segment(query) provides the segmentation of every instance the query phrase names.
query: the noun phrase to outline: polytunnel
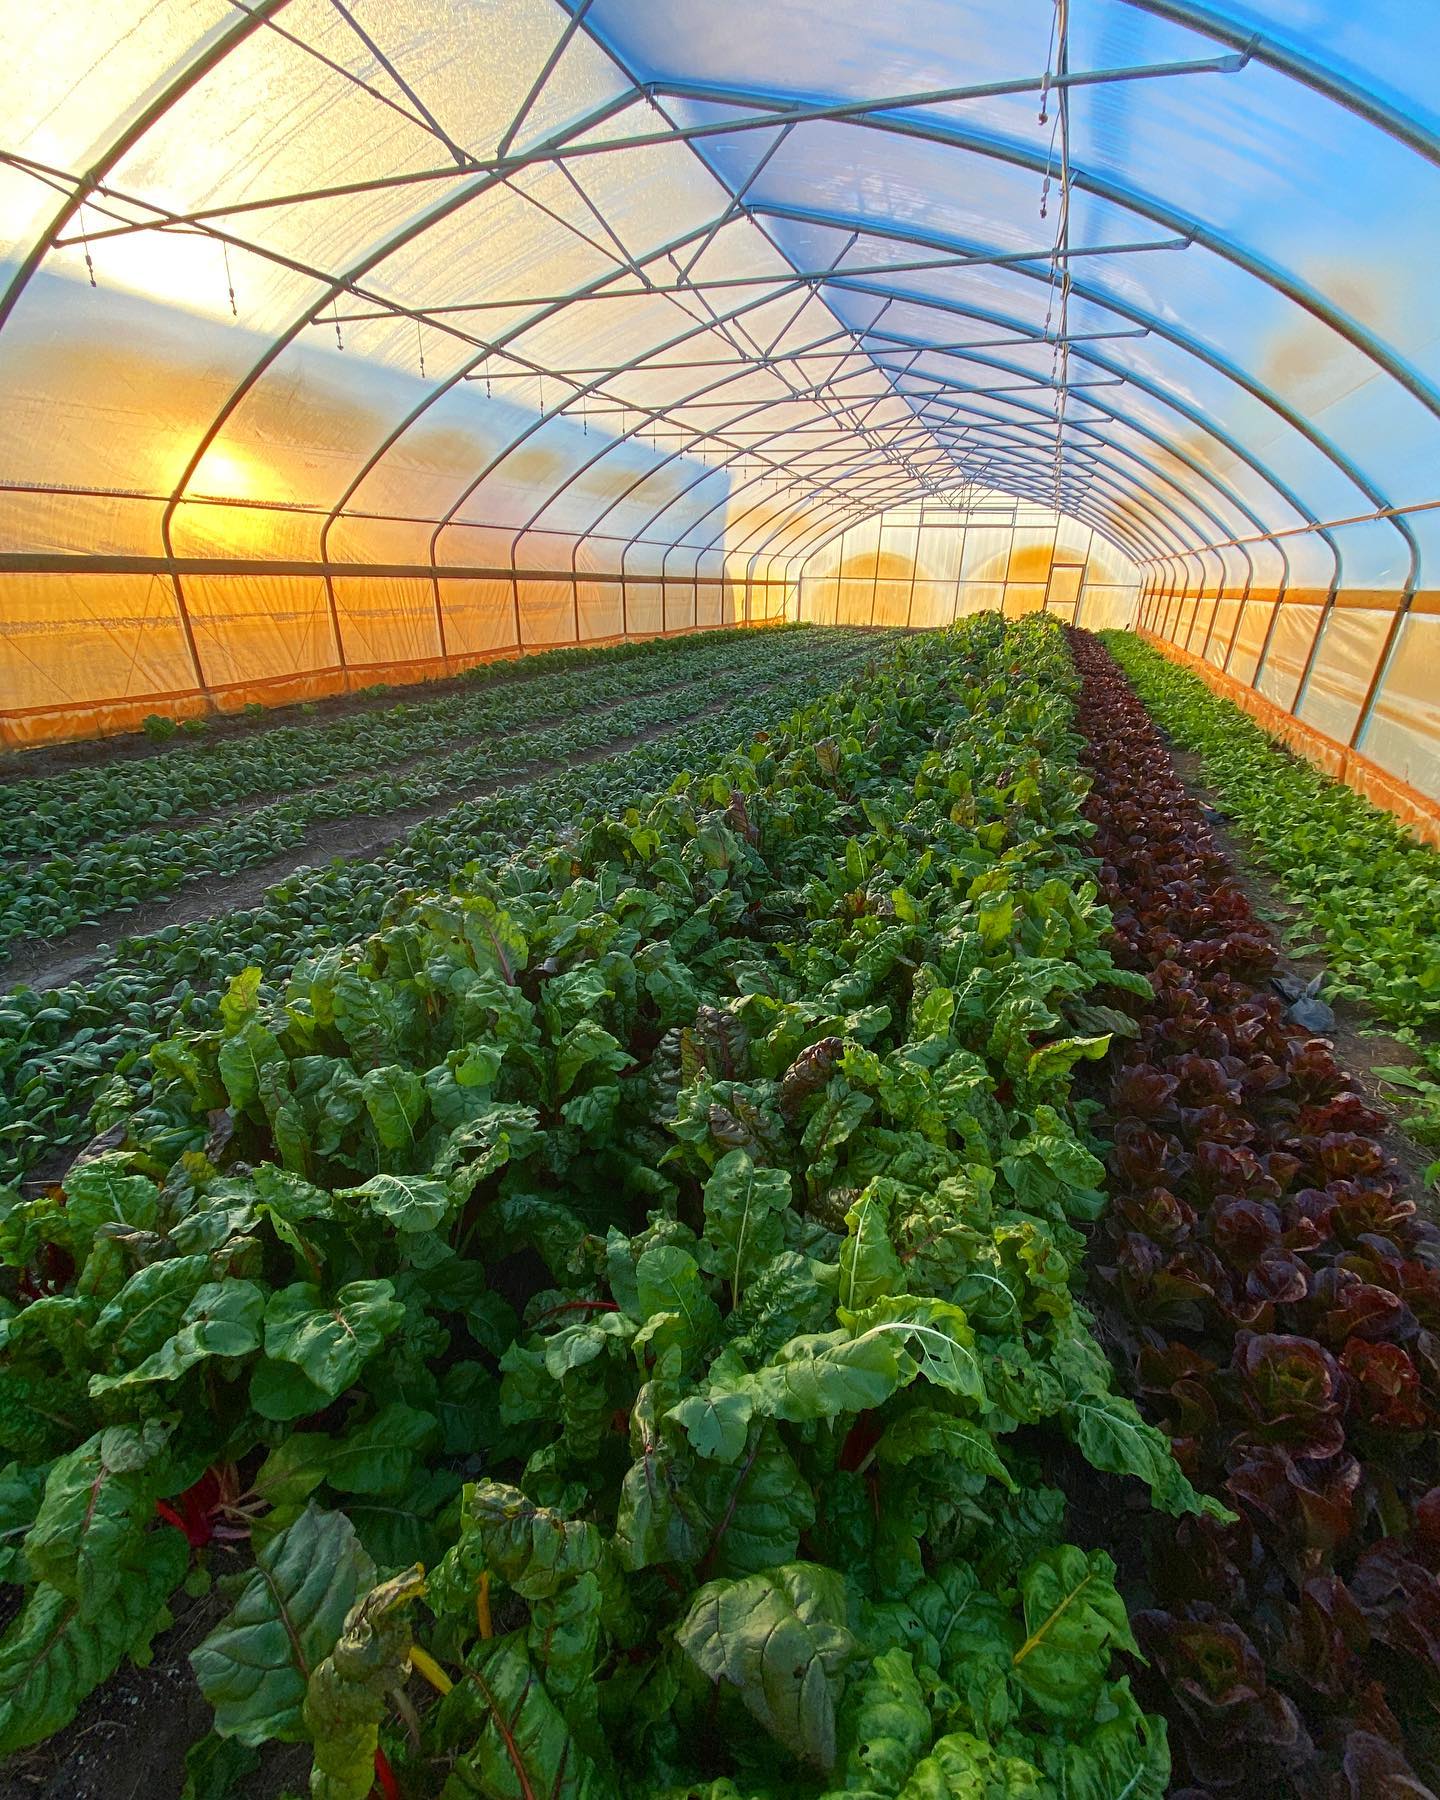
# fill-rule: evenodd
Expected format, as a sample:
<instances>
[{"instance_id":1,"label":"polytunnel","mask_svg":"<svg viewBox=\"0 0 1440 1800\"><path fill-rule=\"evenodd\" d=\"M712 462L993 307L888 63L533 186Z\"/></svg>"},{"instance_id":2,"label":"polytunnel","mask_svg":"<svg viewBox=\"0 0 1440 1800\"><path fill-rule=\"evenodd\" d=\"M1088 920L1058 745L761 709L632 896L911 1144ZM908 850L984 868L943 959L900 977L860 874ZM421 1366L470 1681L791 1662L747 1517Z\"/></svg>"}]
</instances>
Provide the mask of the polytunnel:
<instances>
[{"instance_id":1,"label":"polytunnel","mask_svg":"<svg viewBox=\"0 0 1440 1800\"><path fill-rule=\"evenodd\" d=\"M311 1800L1440 1800L1440 3L1406 0L0 0L0 1759L0 1795Z\"/></svg>"},{"instance_id":2,"label":"polytunnel","mask_svg":"<svg viewBox=\"0 0 1440 1800\"><path fill-rule=\"evenodd\" d=\"M873 8L624 3L349 6L334 0L96 8L77 0L16 18L5 88L3 720L15 742L133 724L158 705L229 707L455 667L505 649L797 614L841 532L878 529L891 508L965 508L978 487L1034 510L1018 573L1062 515L1102 556L1104 587L1141 586L1139 624L1434 797L1440 790L1435 693L1436 344L1429 291L1436 235L1435 17L1415 3L1203 7L1174 0ZM1004 545L967 568L979 594L1010 566ZM924 603L947 565L916 566Z\"/></svg>"}]
</instances>

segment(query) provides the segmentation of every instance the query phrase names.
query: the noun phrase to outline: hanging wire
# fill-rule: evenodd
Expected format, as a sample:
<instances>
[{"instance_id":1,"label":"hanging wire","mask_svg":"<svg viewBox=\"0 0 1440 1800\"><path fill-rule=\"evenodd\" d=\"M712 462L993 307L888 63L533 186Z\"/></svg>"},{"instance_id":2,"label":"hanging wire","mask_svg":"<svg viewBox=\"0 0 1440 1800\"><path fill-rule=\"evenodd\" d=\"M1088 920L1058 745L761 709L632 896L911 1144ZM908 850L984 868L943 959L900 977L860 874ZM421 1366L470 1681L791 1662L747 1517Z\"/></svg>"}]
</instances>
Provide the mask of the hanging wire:
<instances>
[{"instance_id":1,"label":"hanging wire","mask_svg":"<svg viewBox=\"0 0 1440 1800\"><path fill-rule=\"evenodd\" d=\"M421 326L418 317L415 321L419 366L419 373L422 380L426 377L425 359Z\"/></svg>"},{"instance_id":2,"label":"hanging wire","mask_svg":"<svg viewBox=\"0 0 1440 1800\"><path fill-rule=\"evenodd\" d=\"M227 290L233 316L238 318L238 308L228 252L228 245L222 238L222 254Z\"/></svg>"},{"instance_id":3,"label":"hanging wire","mask_svg":"<svg viewBox=\"0 0 1440 1800\"><path fill-rule=\"evenodd\" d=\"M338 294L333 298L333 319L338 349L343 351L344 345L338 308Z\"/></svg>"},{"instance_id":4,"label":"hanging wire","mask_svg":"<svg viewBox=\"0 0 1440 1800\"><path fill-rule=\"evenodd\" d=\"M1056 251L1052 261L1052 294L1056 266L1059 265L1059 311L1054 355L1052 361L1052 380L1055 385L1055 438L1053 480L1053 503L1055 512L1061 511L1063 463L1063 446L1068 389L1069 334L1068 312L1072 283L1069 254L1069 217L1071 190L1068 90L1061 90L1057 111L1060 145L1060 213L1056 237ZM1063 74L1068 68L1068 0L1055 0L1056 30L1058 40L1057 67Z\"/></svg>"},{"instance_id":5,"label":"hanging wire","mask_svg":"<svg viewBox=\"0 0 1440 1800\"><path fill-rule=\"evenodd\" d=\"M79 213L84 259L92 289L98 287L88 239L88 230L85 219L85 211L84 200L79 202Z\"/></svg>"},{"instance_id":6,"label":"hanging wire","mask_svg":"<svg viewBox=\"0 0 1440 1800\"><path fill-rule=\"evenodd\" d=\"M1042 126L1048 122L1048 101L1054 69L1054 55L1057 32L1057 21L1052 13L1051 28L1046 54L1046 68L1042 79L1041 100L1038 121Z\"/></svg>"}]
</instances>

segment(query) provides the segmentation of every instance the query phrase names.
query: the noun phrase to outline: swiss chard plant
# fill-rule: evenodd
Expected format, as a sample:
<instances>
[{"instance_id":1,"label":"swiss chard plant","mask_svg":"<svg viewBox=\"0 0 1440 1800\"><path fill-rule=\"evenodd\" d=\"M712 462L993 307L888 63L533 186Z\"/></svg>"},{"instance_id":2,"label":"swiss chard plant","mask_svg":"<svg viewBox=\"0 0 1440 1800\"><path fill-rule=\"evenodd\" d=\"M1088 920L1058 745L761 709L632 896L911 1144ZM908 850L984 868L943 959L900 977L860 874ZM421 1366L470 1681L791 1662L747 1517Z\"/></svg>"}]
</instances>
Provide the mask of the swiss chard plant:
<instances>
[{"instance_id":1,"label":"swiss chard plant","mask_svg":"<svg viewBox=\"0 0 1440 1800\"><path fill-rule=\"evenodd\" d=\"M121 940L95 970L48 991L19 987L0 1000L0 1178L10 1178L52 1155L56 1146L84 1142L86 1115L118 1069L131 1087L146 1077L149 1046L182 1021L193 1026L213 1020L229 978L254 962L281 984L295 965L321 949L351 942L379 923L396 892L448 883L473 860L495 861L538 839L547 843L593 813L647 802L680 772L726 752L737 738L773 726L822 686L884 645L884 634L783 633L765 662L763 682L742 672L720 684L723 703L696 711L696 698L655 698L627 721L644 739L627 749L617 719L564 722L535 747L548 764L583 751L572 765L458 804L418 823L371 858L296 869L267 890L255 906ZM238 853L272 855L275 847L263 832L246 832ZM145 881L153 876L142 846L130 859ZM669 647L677 659L690 652L689 644ZM691 664L666 662L672 673Z\"/></svg>"}]
</instances>

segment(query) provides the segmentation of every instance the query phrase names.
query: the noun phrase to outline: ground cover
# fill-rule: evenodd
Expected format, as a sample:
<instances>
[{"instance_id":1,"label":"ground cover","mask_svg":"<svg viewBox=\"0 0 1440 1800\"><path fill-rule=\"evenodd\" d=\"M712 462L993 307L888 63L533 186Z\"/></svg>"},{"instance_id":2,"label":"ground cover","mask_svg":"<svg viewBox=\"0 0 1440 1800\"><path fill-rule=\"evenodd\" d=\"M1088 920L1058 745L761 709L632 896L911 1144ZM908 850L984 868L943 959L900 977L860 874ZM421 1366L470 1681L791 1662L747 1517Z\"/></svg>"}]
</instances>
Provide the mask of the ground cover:
<instances>
[{"instance_id":1,"label":"ground cover","mask_svg":"<svg viewBox=\"0 0 1440 1800\"><path fill-rule=\"evenodd\" d=\"M0 862L0 957L30 938L52 940L211 875L270 861L285 849L301 850L320 821L384 816L452 796L540 761L576 754L602 734L619 735L666 717L689 698L698 706L743 686L752 667L783 671L798 650L794 635L768 646L757 633L716 633L702 640L671 640L647 656L518 680L484 693L374 714L315 731L279 730L257 744L239 743L175 766L165 759L98 779L95 771L0 789L16 814L6 822L7 843L13 851L44 845L46 856ZM209 801L277 792L287 797L187 822L168 824L202 792ZM117 815L127 817L133 829L116 835ZM211 762L225 763L219 779Z\"/></svg>"},{"instance_id":2,"label":"ground cover","mask_svg":"<svg viewBox=\"0 0 1440 1800\"><path fill-rule=\"evenodd\" d=\"M161 742L126 737L61 748L68 754L87 758L81 766L32 769L26 755L0 770L0 815L7 855L27 855L69 849L79 842L254 797L283 793L444 744L463 732L472 706L513 699L533 681L548 686L582 671L603 685L614 671L637 664L662 666L676 656L722 643L735 648L745 634L728 630L578 650L562 650L480 665L433 694L428 687L324 703L311 719L294 717L294 710L226 721L227 738L177 736Z\"/></svg>"}]
</instances>

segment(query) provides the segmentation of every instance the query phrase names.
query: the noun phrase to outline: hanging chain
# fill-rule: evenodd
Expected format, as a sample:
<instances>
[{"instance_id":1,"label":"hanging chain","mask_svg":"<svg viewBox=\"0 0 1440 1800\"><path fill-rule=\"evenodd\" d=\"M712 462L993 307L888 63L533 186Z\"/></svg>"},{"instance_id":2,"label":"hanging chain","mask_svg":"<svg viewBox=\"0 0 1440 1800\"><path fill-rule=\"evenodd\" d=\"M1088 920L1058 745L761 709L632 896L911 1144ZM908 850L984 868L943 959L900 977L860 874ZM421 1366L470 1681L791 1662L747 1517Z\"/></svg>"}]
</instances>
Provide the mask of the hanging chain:
<instances>
[{"instance_id":1,"label":"hanging chain","mask_svg":"<svg viewBox=\"0 0 1440 1800\"><path fill-rule=\"evenodd\" d=\"M337 349L343 351L344 347L340 317L338 310L338 293L333 300L333 321L336 335Z\"/></svg>"},{"instance_id":2,"label":"hanging chain","mask_svg":"<svg viewBox=\"0 0 1440 1800\"><path fill-rule=\"evenodd\" d=\"M426 377L425 358L420 320L416 318L415 322L419 365L419 373L422 380Z\"/></svg>"},{"instance_id":3,"label":"hanging chain","mask_svg":"<svg viewBox=\"0 0 1440 1800\"><path fill-rule=\"evenodd\" d=\"M222 238L222 255L228 295L233 316L238 318L238 308L228 252L228 245Z\"/></svg>"}]
</instances>

